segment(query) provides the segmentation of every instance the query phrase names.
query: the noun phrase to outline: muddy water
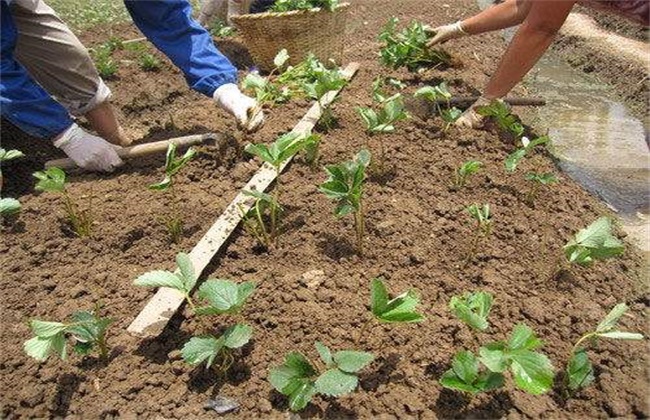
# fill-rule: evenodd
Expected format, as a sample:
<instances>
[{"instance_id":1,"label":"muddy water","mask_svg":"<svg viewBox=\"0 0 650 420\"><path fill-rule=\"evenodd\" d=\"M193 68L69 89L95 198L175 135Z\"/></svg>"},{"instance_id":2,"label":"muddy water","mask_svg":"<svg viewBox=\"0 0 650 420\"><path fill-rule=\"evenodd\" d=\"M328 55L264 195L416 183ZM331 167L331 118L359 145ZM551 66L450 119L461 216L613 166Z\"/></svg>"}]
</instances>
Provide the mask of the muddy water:
<instances>
[{"instance_id":1,"label":"muddy water","mask_svg":"<svg viewBox=\"0 0 650 420\"><path fill-rule=\"evenodd\" d=\"M547 130L553 142L553 152L561 169L569 176L581 184L588 190L602 199L620 215L625 229L646 253L650 252L650 196L649 192L650 178L650 154L646 140L646 131L641 121L631 116L625 106L615 100L611 88L574 69L567 62L547 56L538 63L527 79L527 85L533 94L537 94L547 99L547 105L539 109L536 126L543 130Z\"/></svg>"},{"instance_id":2,"label":"muddy water","mask_svg":"<svg viewBox=\"0 0 650 420\"><path fill-rule=\"evenodd\" d=\"M572 67L566 62L547 53L530 73L525 82L531 94L541 96L547 100L547 105L539 108L534 124L542 131L547 131L552 140L552 149L560 168L569 176L606 202L621 218L624 228L633 241L650 257L650 152L647 141L648 134L642 122L631 115L623 104L616 100L611 87ZM484 9L492 4L492 0L477 0L478 5ZM512 38L514 30L504 30L503 35L507 42Z\"/></svg>"}]
</instances>

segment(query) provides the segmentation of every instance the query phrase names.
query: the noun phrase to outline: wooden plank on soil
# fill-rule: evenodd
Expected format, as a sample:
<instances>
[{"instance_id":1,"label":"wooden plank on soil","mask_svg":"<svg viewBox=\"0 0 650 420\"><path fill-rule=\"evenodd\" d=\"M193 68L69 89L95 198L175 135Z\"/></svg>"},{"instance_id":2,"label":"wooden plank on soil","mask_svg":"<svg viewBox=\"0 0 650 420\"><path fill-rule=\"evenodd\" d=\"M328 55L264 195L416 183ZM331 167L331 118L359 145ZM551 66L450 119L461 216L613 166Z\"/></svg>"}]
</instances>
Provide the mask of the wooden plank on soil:
<instances>
[{"instance_id":1,"label":"wooden plank on soil","mask_svg":"<svg viewBox=\"0 0 650 420\"><path fill-rule=\"evenodd\" d=\"M242 215L249 211L254 201L250 196L246 195L241 191L252 190L265 191L275 179L276 174L274 169L268 164L263 164L192 250L189 256L199 276L236 228L242 219ZM174 289L166 288L160 288L150 300L136 318L127 329L131 334L144 337L158 336L184 301L183 295ZM320 103L315 103L294 127L292 132L299 135L308 135L322 115L322 108L330 105L341 90L329 92L321 98ZM343 71L345 79L350 80L359 68L359 63L350 63ZM281 171L290 162L291 158L282 164Z\"/></svg>"},{"instance_id":2,"label":"wooden plank on soil","mask_svg":"<svg viewBox=\"0 0 650 420\"><path fill-rule=\"evenodd\" d=\"M203 143L208 140L215 141L219 141L224 138L223 134L211 133L205 133L207 134L192 135L154 142L141 144L133 146L120 148L117 151L118 156L123 159L128 159L145 156L157 153L163 153L167 150L169 143L175 143L180 148ZM56 167L63 169L68 169L77 168L76 162L69 158L50 160L45 163L45 168Z\"/></svg>"}]
</instances>

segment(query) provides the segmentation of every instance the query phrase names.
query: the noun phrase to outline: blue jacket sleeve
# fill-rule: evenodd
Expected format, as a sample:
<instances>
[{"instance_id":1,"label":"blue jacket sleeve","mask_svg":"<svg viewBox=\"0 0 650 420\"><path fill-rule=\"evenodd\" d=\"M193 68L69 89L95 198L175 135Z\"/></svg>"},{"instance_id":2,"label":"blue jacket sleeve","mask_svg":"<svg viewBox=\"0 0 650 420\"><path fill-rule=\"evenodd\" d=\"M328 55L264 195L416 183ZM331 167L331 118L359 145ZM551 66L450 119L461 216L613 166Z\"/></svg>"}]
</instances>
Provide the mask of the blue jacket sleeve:
<instances>
[{"instance_id":1,"label":"blue jacket sleeve","mask_svg":"<svg viewBox=\"0 0 650 420\"><path fill-rule=\"evenodd\" d=\"M191 17L192 9L188 1L182 0L158 0L152 1L130 0L123 0L135 24L149 40L173 62L183 73L190 87L210 97L218 87L227 83L237 83L237 70L226 57L217 50L209 33L196 21Z\"/></svg>"},{"instance_id":2,"label":"blue jacket sleeve","mask_svg":"<svg viewBox=\"0 0 650 420\"><path fill-rule=\"evenodd\" d=\"M52 138L58 135L68 128L73 122L67 110L57 102L41 87L31 78L25 69L14 57L14 52L17 35L17 31L7 3L3 0L0 4L1 9L0 18L1 43L0 62L0 112L2 116L23 131L32 136L40 138Z\"/></svg>"}]
</instances>

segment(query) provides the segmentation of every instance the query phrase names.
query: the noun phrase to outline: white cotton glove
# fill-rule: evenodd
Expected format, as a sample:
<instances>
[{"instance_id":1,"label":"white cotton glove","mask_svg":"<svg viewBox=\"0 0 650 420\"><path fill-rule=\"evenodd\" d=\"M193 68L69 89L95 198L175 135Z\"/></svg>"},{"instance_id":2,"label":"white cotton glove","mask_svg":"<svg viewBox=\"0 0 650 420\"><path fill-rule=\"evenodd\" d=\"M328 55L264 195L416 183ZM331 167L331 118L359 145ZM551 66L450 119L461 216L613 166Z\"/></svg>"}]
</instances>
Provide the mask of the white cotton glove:
<instances>
[{"instance_id":1,"label":"white cotton glove","mask_svg":"<svg viewBox=\"0 0 650 420\"><path fill-rule=\"evenodd\" d=\"M254 131L260 127L264 120L263 112L261 108L254 99L245 95L241 92L236 84L230 83L221 86L214 91L213 98L218 106L235 117L240 127L249 132Z\"/></svg>"},{"instance_id":2,"label":"white cotton glove","mask_svg":"<svg viewBox=\"0 0 650 420\"><path fill-rule=\"evenodd\" d=\"M458 22L451 24L441 26L433 29L427 28L426 31L430 33L434 33L434 35L427 43L427 47L432 47L440 43L442 43L451 39L459 38L463 36L468 35L462 27L460 20Z\"/></svg>"},{"instance_id":3,"label":"white cotton glove","mask_svg":"<svg viewBox=\"0 0 650 420\"><path fill-rule=\"evenodd\" d=\"M101 138L87 132L74 123L54 141L54 145L64 151L68 157L72 159L79 167L93 171L101 171L110 172L115 168L123 164L113 145Z\"/></svg>"},{"instance_id":4,"label":"white cotton glove","mask_svg":"<svg viewBox=\"0 0 650 420\"><path fill-rule=\"evenodd\" d=\"M480 128L483 124L484 117L477 112L477 109L480 107L489 105L492 101L483 97L481 97L473 104L458 118L454 124L456 126L466 128Z\"/></svg>"},{"instance_id":5,"label":"white cotton glove","mask_svg":"<svg viewBox=\"0 0 650 420\"><path fill-rule=\"evenodd\" d=\"M225 3L229 0L201 0L201 5L199 15L197 19L199 23L203 26L208 26L215 19L219 19L225 21L227 16L226 15L227 11Z\"/></svg>"}]
</instances>

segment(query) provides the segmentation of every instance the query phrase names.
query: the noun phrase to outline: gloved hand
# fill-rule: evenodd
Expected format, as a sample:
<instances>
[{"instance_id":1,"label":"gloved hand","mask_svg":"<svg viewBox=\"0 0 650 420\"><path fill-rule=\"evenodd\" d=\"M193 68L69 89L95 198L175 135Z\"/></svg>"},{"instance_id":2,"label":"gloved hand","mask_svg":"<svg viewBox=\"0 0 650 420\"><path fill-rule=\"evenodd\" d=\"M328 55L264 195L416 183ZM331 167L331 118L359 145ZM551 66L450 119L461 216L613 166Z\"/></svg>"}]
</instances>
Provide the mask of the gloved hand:
<instances>
[{"instance_id":1,"label":"gloved hand","mask_svg":"<svg viewBox=\"0 0 650 420\"><path fill-rule=\"evenodd\" d=\"M226 18L227 10L226 4L229 0L201 0L201 5L199 15L197 20L202 26L206 26L210 25L213 20L217 18L225 22Z\"/></svg>"},{"instance_id":2,"label":"gloved hand","mask_svg":"<svg viewBox=\"0 0 650 420\"><path fill-rule=\"evenodd\" d=\"M54 145L64 151L68 157L72 159L79 167L89 170L110 172L115 168L123 164L113 145L101 138L86 132L74 122L68 129L55 139Z\"/></svg>"},{"instance_id":3,"label":"gloved hand","mask_svg":"<svg viewBox=\"0 0 650 420\"><path fill-rule=\"evenodd\" d=\"M245 95L241 92L236 84L230 83L221 86L215 90L213 97L217 105L235 117L239 125L248 132L255 131L260 127L264 120L263 112L261 108L254 99Z\"/></svg>"},{"instance_id":4,"label":"gloved hand","mask_svg":"<svg viewBox=\"0 0 650 420\"><path fill-rule=\"evenodd\" d=\"M462 27L461 25L461 21L451 24L441 26L431 29L426 27L425 30L429 33L434 33L434 36L427 42L427 47L432 47L440 43L442 43L451 39L459 38L463 36L468 35Z\"/></svg>"},{"instance_id":5,"label":"gloved hand","mask_svg":"<svg viewBox=\"0 0 650 420\"><path fill-rule=\"evenodd\" d=\"M482 96L473 104L458 118L454 124L455 126L467 128L479 128L482 126L484 117L477 112L477 109L480 107L489 105L493 101Z\"/></svg>"}]
</instances>

